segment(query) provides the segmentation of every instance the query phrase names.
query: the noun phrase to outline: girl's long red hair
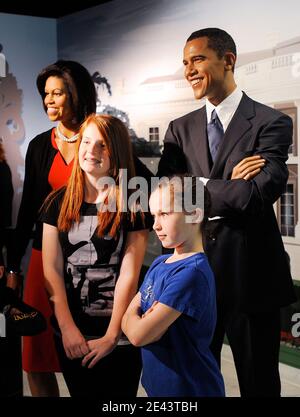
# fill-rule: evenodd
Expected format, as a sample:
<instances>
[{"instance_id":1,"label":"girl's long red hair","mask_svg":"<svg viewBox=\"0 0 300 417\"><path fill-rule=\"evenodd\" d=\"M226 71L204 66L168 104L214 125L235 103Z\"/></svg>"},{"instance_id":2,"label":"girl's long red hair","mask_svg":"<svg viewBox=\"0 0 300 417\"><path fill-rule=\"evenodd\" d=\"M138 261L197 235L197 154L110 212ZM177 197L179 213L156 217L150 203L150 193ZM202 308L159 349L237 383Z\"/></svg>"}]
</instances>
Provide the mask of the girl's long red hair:
<instances>
[{"instance_id":1,"label":"girl's long red hair","mask_svg":"<svg viewBox=\"0 0 300 417\"><path fill-rule=\"evenodd\" d=\"M122 192L122 187L119 187L119 175L120 169L127 169L127 173L128 181L135 176L135 171L133 157L132 146L127 128L119 119L109 115L100 115L92 114L85 120L80 129L80 134L77 145L72 172L66 187L58 219L58 231L69 231L74 223L79 223L80 219L80 209L84 200L84 174L80 166L79 161L78 153L84 130L91 123L95 123L104 140L107 147L110 160L110 175L114 180L116 185L115 189L116 211L98 211L98 235L102 236L107 233L115 237L125 213L122 212L122 203L123 199ZM57 191L50 195L50 202ZM135 218L133 212L131 218Z\"/></svg>"}]
</instances>

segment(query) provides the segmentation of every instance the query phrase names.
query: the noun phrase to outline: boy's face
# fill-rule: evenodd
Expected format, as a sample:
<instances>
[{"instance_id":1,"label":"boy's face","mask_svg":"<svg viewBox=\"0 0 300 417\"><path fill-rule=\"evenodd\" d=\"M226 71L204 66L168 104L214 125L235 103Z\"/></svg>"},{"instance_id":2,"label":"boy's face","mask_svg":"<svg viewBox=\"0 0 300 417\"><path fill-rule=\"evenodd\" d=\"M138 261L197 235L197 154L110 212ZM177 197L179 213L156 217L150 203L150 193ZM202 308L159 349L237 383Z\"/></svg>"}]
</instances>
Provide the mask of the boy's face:
<instances>
[{"instance_id":1,"label":"boy's face","mask_svg":"<svg viewBox=\"0 0 300 417\"><path fill-rule=\"evenodd\" d=\"M174 211L174 200L173 193L169 186L164 186L160 188L157 188L150 196L149 204L151 213L154 217L154 223L153 228L155 231L162 244L166 248L179 248L184 245L191 237L191 229L193 225L186 222L186 213L182 211L180 212Z\"/></svg>"}]
</instances>

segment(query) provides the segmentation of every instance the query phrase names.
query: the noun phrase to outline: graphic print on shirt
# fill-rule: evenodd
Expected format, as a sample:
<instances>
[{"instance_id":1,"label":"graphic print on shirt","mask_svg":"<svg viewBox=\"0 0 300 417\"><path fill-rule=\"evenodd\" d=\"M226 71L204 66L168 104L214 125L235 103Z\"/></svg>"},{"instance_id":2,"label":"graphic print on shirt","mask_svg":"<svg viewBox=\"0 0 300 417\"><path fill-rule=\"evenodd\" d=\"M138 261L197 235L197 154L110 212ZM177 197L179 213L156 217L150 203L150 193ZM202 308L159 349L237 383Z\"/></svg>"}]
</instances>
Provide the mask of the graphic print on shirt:
<instances>
[{"instance_id":1,"label":"graphic print on shirt","mask_svg":"<svg viewBox=\"0 0 300 417\"><path fill-rule=\"evenodd\" d=\"M101 238L97 236L97 227L98 219L96 215L89 215L87 216L82 216L79 224L74 225L68 233L62 234L61 238L63 242L64 254L67 260L65 274L65 279L69 302L75 310L83 312L91 316L107 316L111 315L113 304L113 295L118 271L117 269L123 242L123 232L121 231L118 239L115 239L108 235Z\"/></svg>"},{"instance_id":2,"label":"graphic print on shirt","mask_svg":"<svg viewBox=\"0 0 300 417\"><path fill-rule=\"evenodd\" d=\"M153 291L153 284L151 283L147 284L144 289L142 293L142 302L144 303L153 301L154 294Z\"/></svg>"},{"instance_id":3,"label":"graphic print on shirt","mask_svg":"<svg viewBox=\"0 0 300 417\"><path fill-rule=\"evenodd\" d=\"M149 274L145 277L145 279L143 285L141 289L141 308L143 312L146 312L152 305L154 301L155 294L154 283L153 277L155 273L153 270L155 267L152 270L152 278Z\"/></svg>"}]
</instances>

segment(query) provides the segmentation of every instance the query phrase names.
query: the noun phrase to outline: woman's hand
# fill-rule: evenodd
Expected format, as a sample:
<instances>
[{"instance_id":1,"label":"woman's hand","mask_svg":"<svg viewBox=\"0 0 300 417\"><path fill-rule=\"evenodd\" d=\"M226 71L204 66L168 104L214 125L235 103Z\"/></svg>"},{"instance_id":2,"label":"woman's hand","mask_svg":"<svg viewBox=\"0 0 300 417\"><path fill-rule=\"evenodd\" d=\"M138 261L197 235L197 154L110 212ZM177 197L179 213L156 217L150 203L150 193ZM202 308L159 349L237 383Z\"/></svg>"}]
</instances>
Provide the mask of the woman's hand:
<instances>
[{"instance_id":1,"label":"woman's hand","mask_svg":"<svg viewBox=\"0 0 300 417\"><path fill-rule=\"evenodd\" d=\"M62 330L62 340L63 344L66 354L69 359L73 359L80 358L90 352L89 347L86 340L77 327L78 326L67 326L66 330Z\"/></svg>"},{"instance_id":2,"label":"woman's hand","mask_svg":"<svg viewBox=\"0 0 300 417\"><path fill-rule=\"evenodd\" d=\"M264 166L265 165L265 161L261 156L257 155L245 158L236 165L233 169L231 179L241 179L250 180L256 176L261 170Z\"/></svg>"},{"instance_id":3,"label":"woman's hand","mask_svg":"<svg viewBox=\"0 0 300 417\"><path fill-rule=\"evenodd\" d=\"M85 367L90 360L92 361L89 363L88 368L92 368L100 359L106 356L113 351L117 344L117 339L113 338L108 335L104 335L104 336L98 339L90 340L87 343L89 347L89 353L85 355L84 360L83 358L82 365Z\"/></svg>"}]
</instances>

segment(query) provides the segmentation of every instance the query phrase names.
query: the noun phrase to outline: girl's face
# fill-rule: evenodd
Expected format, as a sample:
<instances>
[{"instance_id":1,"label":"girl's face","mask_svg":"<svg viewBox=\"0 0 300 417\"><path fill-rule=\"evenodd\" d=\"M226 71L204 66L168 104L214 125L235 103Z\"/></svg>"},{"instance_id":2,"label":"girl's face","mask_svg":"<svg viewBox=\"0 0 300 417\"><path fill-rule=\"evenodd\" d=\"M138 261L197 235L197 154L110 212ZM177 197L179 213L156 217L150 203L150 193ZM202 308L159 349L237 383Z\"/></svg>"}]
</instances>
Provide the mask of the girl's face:
<instances>
[{"instance_id":1,"label":"girl's face","mask_svg":"<svg viewBox=\"0 0 300 417\"><path fill-rule=\"evenodd\" d=\"M174 202L173 193L170 188L170 186L164 186L161 188L157 188L150 196L149 204L151 213L154 217L154 223L153 228L155 231L162 244L166 248L177 248L184 247L190 240L193 235L191 228L195 226L186 222L186 215L185 211L179 212L174 211Z\"/></svg>"},{"instance_id":2,"label":"girl's face","mask_svg":"<svg viewBox=\"0 0 300 417\"><path fill-rule=\"evenodd\" d=\"M91 175L98 178L106 176L109 176L110 162L109 154L108 149L103 137L100 132L96 124L92 122L87 125L83 132L82 138L79 149L79 163L81 168L86 174Z\"/></svg>"},{"instance_id":3,"label":"girl's face","mask_svg":"<svg viewBox=\"0 0 300 417\"><path fill-rule=\"evenodd\" d=\"M46 81L45 86L45 92L44 103L47 109L47 115L51 121L58 121L67 122L71 120L73 116L68 97L65 85L62 79L58 77L54 76L50 76Z\"/></svg>"}]
</instances>

